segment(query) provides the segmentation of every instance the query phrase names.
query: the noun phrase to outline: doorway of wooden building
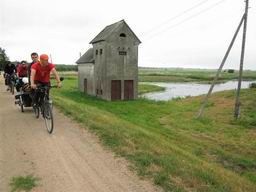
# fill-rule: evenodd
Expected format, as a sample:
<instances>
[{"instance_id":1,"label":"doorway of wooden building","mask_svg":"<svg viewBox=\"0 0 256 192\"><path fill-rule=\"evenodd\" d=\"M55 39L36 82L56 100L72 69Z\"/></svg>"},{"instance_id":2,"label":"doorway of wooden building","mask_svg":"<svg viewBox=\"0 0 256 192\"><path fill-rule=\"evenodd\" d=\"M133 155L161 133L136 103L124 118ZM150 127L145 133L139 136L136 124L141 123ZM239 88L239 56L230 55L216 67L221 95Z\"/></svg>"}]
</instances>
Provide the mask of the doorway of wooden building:
<instances>
[{"instance_id":1,"label":"doorway of wooden building","mask_svg":"<svg viewBox=\"0 0 256 192\"><path fill-rule=\"evenodd\" d=\"M124 83L124 99L126 100L130 100L134 99L134 87L133 80L125 80Z\"/></svg>"},{"instance_id":2,"label":"doorway of wooden building","mask_svg":"<svg viewBox=\"0 0 256 192\"><path fill-rule=\"evenodd\" d=\"M84 93L87 94L87 79L84 79Z\"/></svg>"},{"instance_id":3,"label":"doorway of wooden building","mask_svg":"<svg viewBox=\"0 0 256 192\"><path fill-rule=\"evenodd\" d=\"M121 80L112 80L111 83L111 100L113 101L117 100L121 100Z\"/></svg>"}]
</instances>

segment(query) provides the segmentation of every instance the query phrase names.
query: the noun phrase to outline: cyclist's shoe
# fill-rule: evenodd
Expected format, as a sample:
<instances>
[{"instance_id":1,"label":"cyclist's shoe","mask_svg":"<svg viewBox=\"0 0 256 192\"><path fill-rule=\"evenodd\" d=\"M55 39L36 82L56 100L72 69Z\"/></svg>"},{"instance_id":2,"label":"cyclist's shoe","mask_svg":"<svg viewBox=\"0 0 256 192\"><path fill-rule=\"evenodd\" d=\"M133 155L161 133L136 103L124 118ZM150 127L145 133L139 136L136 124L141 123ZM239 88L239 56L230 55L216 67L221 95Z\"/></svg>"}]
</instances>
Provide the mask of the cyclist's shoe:
<instances>
[{"instance_id":1,"label":"cyclist's shoe","mask_svg":"<svg viewBox=\"0 0 256 192\"><path fill-rule=\"evenodd\" d=\"M39 107L38 106L38 104L34 103L32 103L32 107L35 108Z\"/></svg>"},{"instance_id":2,"label":"cyclist's shoe","mask_svg":"<svg viewBox=\"0 0 256 192\"><path fill-rule=\"evenodd\" d=\"M21 93L19 92L18 91L15 95L15 99L19 99L19 97Z\"/></svg>"},{"instance_id":3,"label":"cyclist's shoe","mask_svg":"<svg viewBox=\"0 0 256 192\"><path fill-rule=\"evenodd\" d=\"M9 86L6 90L7 91L9 91L10 90Z\"/></svg>"}]
</instances>

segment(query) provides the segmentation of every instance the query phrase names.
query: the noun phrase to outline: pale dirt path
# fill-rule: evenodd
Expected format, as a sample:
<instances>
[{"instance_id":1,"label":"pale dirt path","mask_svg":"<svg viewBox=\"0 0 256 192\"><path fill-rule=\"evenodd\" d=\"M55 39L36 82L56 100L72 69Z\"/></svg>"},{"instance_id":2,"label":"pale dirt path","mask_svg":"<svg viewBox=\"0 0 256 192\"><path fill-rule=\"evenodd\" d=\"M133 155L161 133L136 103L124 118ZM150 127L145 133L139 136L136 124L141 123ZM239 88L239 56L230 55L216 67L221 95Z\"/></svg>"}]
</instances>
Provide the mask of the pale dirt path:
<instances>
[{"instance_id":1,"label":"pale dirt path","mask_svg":"<svg viewBox=\"0 0 256 192\"><path fill-rule=\"evenodd\" d=\"M56 111L54 112L55 120L55 128L53 134L49 135L44 127L43 119L35 119L30 108L25 109L25 113L21 113L18 106L14 106L14 100L13 96L6 92L3 84L3 80L1 76L0 81L0 192L10 192L8 184L13 176L18 176L32 174L40 178L40 185L33 190L39 192L143 192L160 191L149 181L145 181L141 180L127 168L128 163L124 159L115 157L113 153L101 146L97 137L80 127L62 114Z\"/></svg>"}]
</instances>

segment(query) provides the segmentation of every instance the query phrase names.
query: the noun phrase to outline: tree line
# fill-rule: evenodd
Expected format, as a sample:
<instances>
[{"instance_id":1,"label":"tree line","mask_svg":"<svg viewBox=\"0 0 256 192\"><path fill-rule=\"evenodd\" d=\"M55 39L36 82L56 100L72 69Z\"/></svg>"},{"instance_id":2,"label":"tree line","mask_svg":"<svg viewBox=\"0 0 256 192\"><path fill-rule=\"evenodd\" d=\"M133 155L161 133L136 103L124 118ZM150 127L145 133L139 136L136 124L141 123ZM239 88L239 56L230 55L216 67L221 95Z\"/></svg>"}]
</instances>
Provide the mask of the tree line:
<instances>
[{"instance_id":1,"label":"tree line","mask_svg":"<svg viewBox=\"0 0 256 192\"><path fill-rule=\"evenodd\" d=\"M5 49L4 49L0 47L0 70L3 70L5 65L9 62L9 58L6 53Z\"/></svg>"},{"instance_id":2,"label":"tree line","mask_svg":"<svg viewBox=\"0 0 256 192\"><path fill-rule=\"evenodd\" d=\"M3 70L5 65L9 62L10 62L9 58L6 53L5 49L4 49L0 47L0 71L2 71ZM78 69L77 65L71 65L61 64L57 64L55 65L57 70L60 71L78 71Z\"/></svg>"}]
</instances>

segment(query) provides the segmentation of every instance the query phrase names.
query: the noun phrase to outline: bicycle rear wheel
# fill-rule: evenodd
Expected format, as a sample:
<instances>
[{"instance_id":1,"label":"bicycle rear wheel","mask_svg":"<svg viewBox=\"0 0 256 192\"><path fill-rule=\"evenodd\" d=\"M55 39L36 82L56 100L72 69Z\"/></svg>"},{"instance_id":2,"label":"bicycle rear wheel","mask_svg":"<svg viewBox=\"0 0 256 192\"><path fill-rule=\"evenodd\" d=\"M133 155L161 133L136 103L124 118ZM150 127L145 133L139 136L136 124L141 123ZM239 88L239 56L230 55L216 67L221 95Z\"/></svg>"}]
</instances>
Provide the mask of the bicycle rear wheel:
<instances>
[{"instance_id":1,"label":"bicycle rear wheel","mask_svg":"<svg viewBox=\"0 0 256 192\"><path fill-rule=\"evenodd\" d=\"M45 122L46 128L49 134L50 134L54 131L53 130L54 125L53 118L52 108L49 102L46 102L44 105L43 115Z\"/></svg>"}]
</instances>

